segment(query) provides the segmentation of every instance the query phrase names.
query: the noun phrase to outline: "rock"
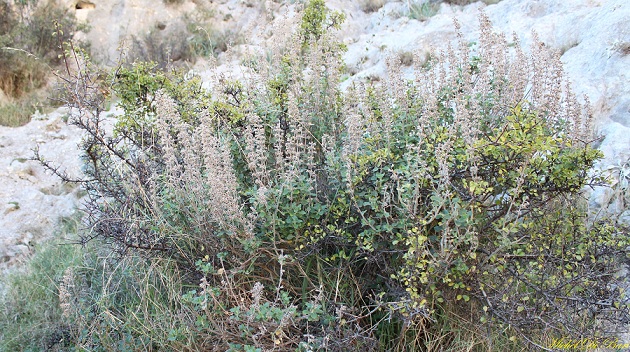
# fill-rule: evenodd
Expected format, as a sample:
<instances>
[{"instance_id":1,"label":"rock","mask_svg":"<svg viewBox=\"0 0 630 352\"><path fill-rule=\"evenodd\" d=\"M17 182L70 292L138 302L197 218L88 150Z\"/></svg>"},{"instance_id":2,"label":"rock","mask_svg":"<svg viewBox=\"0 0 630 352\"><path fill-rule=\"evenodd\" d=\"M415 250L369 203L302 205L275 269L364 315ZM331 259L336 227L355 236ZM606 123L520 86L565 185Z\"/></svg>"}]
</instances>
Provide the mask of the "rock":
<instances>
[{"instance_id":1,"label":"rock","mask_svg":"<svg viewBox=\"0 0 630 352\"><path fill-rule=\"evenodd\" d=\"M89 6L81 9L77 9L77 15L89 23L91 30L87 33L80 33L76 39L90 42L92 55L96 61L109 65L115 65L120 56L119 50L125 47L129 48L135 41L142 43L154 29L158 33L152 33L155 37L156 42L149 45L157 45L157 49L164 49L162 39L166 39L167 31L171 33L185 27L184 15L194 11L197 5L191 1L186 1L178 6L167 6L164 1L142 0L110 0L106 1L93 2L94 7ZM170 54L173 58L182 56L181 49L172 45ZM179 37L176 43L185 44L186 35ZM140 50L148 50L152 48L143 45ZM156 24L163 24L156 28Z\"/></svg>"},{"instance_id":2,"label":"rock","mask_svg":"<svg viewBox=\"0 0 630 352\"><path fill-rule=\"evenodd\" d=\"M47 132L46 135L51 139L60 139L62 140L66 138L67 137L65 134L61 133Z\"/></svg>"},{"instance_id":3,"label":"rock","mask_svg":"<svg viewBox=\"0 0 630 352\"><path fill-rule=\"evenodd\" d=\"M10 202L4 205L4 210L3 212L5 215L13 211L20 209L19 204L18 202Z\"/></svg>"},{"instance_id":4,"label":"rock","mask_svg":"<svg viewBox=\"0 0 630 352\"><path fill-rule=\"evenodd\" d=\"M8 136L5 135L1 136L0 137L0 148L4 148L12 145L13 144L13 140Z\"/></svg>"},{"instance_id":5,"label":"rock","mask_svg":"<svg viewBox=\"0 0 630 352\"><path fill-rule=\"evenodd\" d=\"M17 158L16 161L12 162L8 169L8 173L13 177L32 182L37 182L37 178L35 176L35 172L32 163L30 162L19 161Z\"/></svg>"},{"instance_id":6,"label":"rock","mask_svg":"<svg viewBox=\"0 0 630 352\"><path fill-rule=\"evenodd\" d=\"M79 195L75 186L62 183L57 177L47 173L39 163L29 160L33 155L33 149L38 146L43 157L57 165L62 165L62 170L71 175L79 175L81 163L77 146L83 136L76 127L67 124L63 121L70 111L66 108L60 108L50 113L44 114L25 125L17 128L0 127L0 183L4 187L0 187L0 256L4 266L15 264L15 258L25 252L25 248L16 245L28 245L33 241L37 242L53 235L59 217L72 216L79 201Z\"/></svg>"},{"instance_id":7,"label":"rock","mask_svg":"<svg viewBox=\"0 0 630 352\"><path fill-rule=\"evenodd\" d=\"M48 120L45 127L46 131L53 132L59 132L65 123L58 117L56 117L56 118Z\"/></svg>"},{"instance_id":8,"label":"rock","mask_svg":"<svg viewBox=\"0 0 630 352\"><path fill-rule=\"evenodd\" d=\"M30 248L28 245L24 244L19 244L12 246L11 249L10 249L14 257L20 255L24 255L29 253L30 252Z\"/></svg>"}]
</instances>

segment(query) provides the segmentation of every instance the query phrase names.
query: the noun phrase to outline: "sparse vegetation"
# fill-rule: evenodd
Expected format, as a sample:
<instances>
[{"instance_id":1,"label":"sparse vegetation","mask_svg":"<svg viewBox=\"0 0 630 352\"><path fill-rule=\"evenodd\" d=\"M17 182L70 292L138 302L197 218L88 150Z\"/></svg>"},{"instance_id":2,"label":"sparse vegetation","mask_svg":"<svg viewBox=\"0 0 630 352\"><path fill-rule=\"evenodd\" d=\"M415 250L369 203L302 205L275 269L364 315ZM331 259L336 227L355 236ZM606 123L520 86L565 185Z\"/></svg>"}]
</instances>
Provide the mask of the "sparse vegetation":
<instances>
[{"instance_id":1,"label":"sparse vegetation","mask_svg":"<svg viewBox=\"0 0 630 352\"><path fill-rule=\"evenodd\" d=\"M569 41L568 41L558 49L559 53L560 56L564 55L566 52L575 47L579 45L579 41L577 40L571 40Z\"/></svg>"},{"instance_id":2,"label":"sparse vegetation","mask_svg":"<svg viewBox=\"0 0 630 352\"><path fill-rule=\"evenodd\" d=\"M43 110L46 105L41 101L45 101L45 98L41 97L36 94L30 94L26 97L22 97L21 99L16 99L0 105L0 125L3 126L16 127L21 126L27 123L31 120L31 116L38 110Z\"/></svg>"},{"instance_id":3,"label":"sparse vegetation","mask_svg":"<svg viewBox=\"0 0 630 352\"><path fill-rule=\"evenodd\" d=\"M215 56L216 57L220 54L227 51L230 46L240 44L242 39L239 37L238 33L229 29L221 30L217 30L211 27L206 29L202 26L196 25L193 27L189 26L193 35L189 40L188 45L190 46L191 50L196 56L207 57Z\"/></svg>"},{"instance_id":4,"label":"sparse vegetation","mask_svg":"<svg viewBox=\"0 0 630 352\"><path fill-rule=\"evenodd\" d=\"M193 57L216 57L222 53L227 51L229 47L243 43L243 39L240 33L240 29L233 27L220 27L216 25L217 19L215 18L216 14L212 7L201 6L196 14L188 14L185 19L186 27L189 34L184 41L189 47L190 52ZM224 15L224 20L230 19L232 15L228 13Z\"/></svg>"},{"instance_id":5,"label":"sparse vegetation","mask_svg":"<svg viewBox=\"0 0 630 352\"><path fill-rule=\"evenodd\" d=\"M607 51L608 57L611 57L613 54L618 53L623 56L630 55L630 42L627 42L623 41L616 39L618 40L615 40L610 42L608 48L607 46Z\"/></svg>"},{"instance_id":6,"label":"sparse vegetation","mask_svg":"<svg viewBox=\"0 0 630 352\"><path fill-rule=\"evenodd\" d=\"M411 0L407 2L407 16L412 19L415 19L420 21L424 21L433 16L436 15L439 10L440 6L440 2L425 1L423 0L419 1L415 0L411 1Z\"/></svg>"},{"instance_id":7,"label":"sparse vegetation","mask_svg":"<svg viewBox=\"0 0 630 352\"><path fill-rule=\"evenodd\" d=\"M453 5L463 6L478 2L482 2L487 5L496 4L502 0L407 0L406 3L407 8L406 15L410 18L415 19L420 21L424 21L431 17L435 16L439 10L442 3Z\"/></svg>"},{"instance_id":8,"label":"sparse vegetation","mask_svg":"<svg viewBox=\"0 0 630 352\"><path fill-rule=\"evenodd\" d=\"M76 28L74 17L54 1L21 1L13 3L7 0L1 0L0 5L1 18L0 23L0 88L10 101L0 108L0 125L17 126L28 122L33 111L33 103L38 97L34 91L46 84L52 68L59 63L60 43L71 38Z\"/></svg>"},{"instance_id":9,"label":"sparse vegetation","mask_svg":"<svg viewBox=\"0 0 630 352\"><path fill-rule=\"evenodd\" d=\"M403 51L398 54L398 57L400 61L400 64L404 66L411 66L414 62L414 53L409 51Z\"/></svg>"},{"instance_id":10,"label":"sparse vegetation","mask_svg":"<svg viewBox=\"0 0 630 352\"><path fill-rule=\"evenodd\" d=\"M196 54L191 46L187 43L185 39L189 34L182 24L182 27L170 26L165 30L155 28L145 35L140 37L133 36L132 45L130 52L129 62L155 62L163 69L175 63L193 62Z\"/></svg>"},{"instance_id":11,"label":"sparse vegetation","mask_svg":"<svg viewBox=\"0 0 630 352\"><path fill-rule=\"evenodd\" d=\"M440 2L443 2L449 4L463 6L476 2L480 1L486 4L486 5L495 4L501 1L502 0L440 0Z\"/></svg>"},{"instance_id":12,"label":"sparse vegetation","mask_svg":"<svg viewBox=\"0 0 630 352\"><path fill-rule=\"evenodd\" d=\"M28 350L37 351L69 346L73 342L70 335L72 323L64 318L58 297L59 289L65 271L69 268L80 267L82 263L82 248L65 243L62 238L76 232L76 219L67 218L60 223L61 229L55 240L36 245L33 249L35 253L24 268L12 272L3 277L0 286L4 289L0 294L0 351L19 351Z\"/></svg>"},{"instance_id":13,"label":"sparse vegetation","mask_svg":"<svg viewBox=\"0 0 630 352\"><path fill-rule=\"evenodd\" d=\"M193 63L198 57L216 57L220 54L227 51L230 46L241 44L242 40L238 28L216 26L216 14L211 4L207 3L199 3L195 12L186 14L181 18L174 20L170 23L159 22L146 36L132 36L132 47L128 55L127 63L142 62L155 62L161 70L171 66L181 67L188 63ZM164 0L169 5L177 5L183 3L183 0Z\"/></svg>"},{"instance_id":14,"label":"sparse vegetation","mask_svg":"<svg viewBox=\"0 0 630 352\"><path fill-rule=\"evenodd\" d=\"M186 0L163 0L165 4L170 5L179 5L183 4Z\"/></svg>"},{"instance_id":15,"label":"sparse vegetation","mask_svg":"<svg viewBox=\"0 0 630 352\"><path fill-rule=\"evenodd\" d=\"M369 13L377 11L387 3L387 0L362 0L361 5L361 9L365 12Z\"/></svg>"}]
</instances>

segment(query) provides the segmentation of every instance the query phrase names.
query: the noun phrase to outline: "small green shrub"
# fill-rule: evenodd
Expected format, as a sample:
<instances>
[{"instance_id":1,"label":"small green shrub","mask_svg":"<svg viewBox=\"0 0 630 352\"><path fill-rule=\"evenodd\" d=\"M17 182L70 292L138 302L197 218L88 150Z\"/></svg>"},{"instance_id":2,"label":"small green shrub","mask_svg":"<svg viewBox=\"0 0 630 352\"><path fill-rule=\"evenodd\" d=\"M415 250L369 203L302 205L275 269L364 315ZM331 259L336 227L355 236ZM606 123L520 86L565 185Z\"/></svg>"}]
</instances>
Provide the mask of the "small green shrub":
<instances>
[{"instance_id":1,"label":"small green shrub","mask_svg":"<svg viewBox=\"0 0 630 352\"><path fill-rule=\"evenodd\" d=\"M411 2L411 0L408 4L408 11L407 16L412 19L415 19L420 21L424 21L437 14L439 10L440 6L440 2L424 1L415 1Z\"/></svg>"},{"instance_id":2,"label":"small green shrub","mask_svg":"<svg viewBox=\"0 0 630 352\"><path fill-rule=\"evenodd\" d=\"M325 5L325 0L310 0L305 9L302 18L300 26L300 32L303 39L303 46L307 46L309 41L318 41L324 34L332 29L339 29L340 24L345 20L345 15L339 12L331 12Z\"/></svg>"}]
</instances>

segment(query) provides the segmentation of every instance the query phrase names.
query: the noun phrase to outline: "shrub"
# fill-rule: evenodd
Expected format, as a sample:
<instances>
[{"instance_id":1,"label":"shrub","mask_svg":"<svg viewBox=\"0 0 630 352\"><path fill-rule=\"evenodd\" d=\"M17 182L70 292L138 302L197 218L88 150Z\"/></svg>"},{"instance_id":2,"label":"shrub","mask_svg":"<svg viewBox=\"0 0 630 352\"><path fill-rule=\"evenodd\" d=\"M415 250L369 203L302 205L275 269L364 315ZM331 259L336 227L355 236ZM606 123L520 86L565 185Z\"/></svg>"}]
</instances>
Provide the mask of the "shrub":
<instances>
[{"instance_id":1,"label":"shrub","mask_svg":"<svg viewBox=\"0 0 630 352\"><path fill-rule=\"evenodd\" d=\"M174 333L172 342L192 339L203 344L204 349L240 350L273 349L377 350L456 349L466 336L475 336L472 347L490 346L487 335L443 329L451 322L495 329L497 337L517 346L515 335L541 348L541 336L551 333L565 336L598 336L604 325L613 327L629 318L624 292L613 274L628 242L619 229L604 221L588 222L580 200L582 188L603 183L602 177L590 170L602 154L591 146L590 115L570 91L557 56L538 44L528 57L517 44L511 52L504 36L493 33L488 19L482 14L480 42L472 50L461 34L457 47L426 61L415 59L415 80L404 81L399 60L391 60L386 85L352 87L346 94L338 89L342 48L327 30L342 18L328 11L320 0L312 0L305 10L300 32L261 72L241 81L224 80L213 96L201 89L198 78L160 73L143 64L112 76L125 112L109 135L101 118L102 98L86 76L73 78L68 103L78 111L72 122L84 130L85 178L80 181L88 192L86 241L96 237L112 243L120 253L141 253L151 258L169 258L186 285L199 285L183 293L184 311L196 317L196 323ZM143 333L132 330L130 338L140 338ZM59 176L68 177L39 158Z\"/></svg>"},{"instance_id":2,"label":"shrub","mask_svg":"<svg viewBox=\"0 0 630 352\"><path fill-rule=\"evenodd\" d=\"M156 62L163 69L172 64L178 62L192 62L195 54L185 40L189 33L183 28L179 29L163 31L158 29L152 30L144 36L132 36L132 46L128 60L130 62Z\"/></svg>"},{"instance_id":3,"label":"shrub","mask_svg":"<svg viewBox=\"0 0 630 352\"><path fill-rule=\"evenodd\" d=\"M212 28L205 28L199 25L190 25L189 30L194 34L187 40L191 50L195 55L203 57L216 57L220 54L227 51L229 47L240 43L241 39L238 34L238 33L229 29L219 30Z\"/></svg>"},{"instance_id":4,"label":"shrub","mask_svg":"<svg viewBox=\"0 0 630 352\"><path fill-rule=\"evenodd\" d=\"M409 18L424 21L433 16L436 15L440 7L440 3L429 1L408 1L408 14L407 14Z\"/></svg>"},{"instance_id":5,"label":"shrub","mask_svg":"<svg viewBox=\"0 0 630 352\"><path fill-rule=\"evenodd\" d=\"M409 51L402 51L404 52L399 52L397 55L400 62L402 66L410 66L413 64L414 60L414 53Z\"/></svg>"},{"instance_id":6,"label":"shrub","mask_svg":"<svg viewBox=\"0 0 630 352\"><path fill-rule=\"evenodd\" d=\"M345 20L345 16L339 12L330 12L328 8L325 5L325 1L321 0L311 0L305 8L300 25L300 32L303 42L303 46L307 45L309 41L315 41L320 39L327 32L332 29L339 29L340 24Z\"/></svg>"},{"instance_id":7,"label":"shrub","mask_svg":"<svg viewBox=\"0 0 630 352\"><path fill-rule=\"evenodd\" d=\"M76 29L75 20L68 11L63 9L54 1L46 1L39 5L34 2L18 2L15 6L15 10L4 0L2 4L4 16L0 36L1 44L3 49L0 53L0 58L4 64L0 73L2 87L6 94L18 98L24 91L38 87L42 84L44 75L40 71L45 70L46 64L58 64L61 52L60 43L69 40Z\"/></svg>"},{"instance_id":8,"label":"shrub","mask_svg":"<svg viewBox=\"0 0 630 352\"><path fill-rule=\"evenodd\" d=\"M37 95L30 93L46 84L51 67L59 63L59 56L62 52L59 44L71 38L76 28L75 20L69 12L54 1L39 2L29 1L20 1L12 5L6 0L2 0L0 4L0 12L2 16L0 23L0 89L11 99L22 99L22 101L16 101L2 108L2 116L0 124L7 124L13 126L23 124L30 120L29 109L22 110L17 116L13 111L14 107L32 105L32 101L36 99Z\"/></svg>"}]
</instances>

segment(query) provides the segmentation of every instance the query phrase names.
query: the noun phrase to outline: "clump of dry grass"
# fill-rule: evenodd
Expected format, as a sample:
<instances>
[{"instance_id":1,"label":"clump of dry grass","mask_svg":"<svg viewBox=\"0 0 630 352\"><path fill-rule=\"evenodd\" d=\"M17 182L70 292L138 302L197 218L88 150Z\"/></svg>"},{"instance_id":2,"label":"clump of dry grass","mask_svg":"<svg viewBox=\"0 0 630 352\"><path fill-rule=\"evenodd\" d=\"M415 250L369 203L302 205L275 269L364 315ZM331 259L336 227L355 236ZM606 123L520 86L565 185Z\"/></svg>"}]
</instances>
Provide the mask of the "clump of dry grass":
<instances>
[{"instance_id":1,"label":"clump of dry grass","mask_svg":"<svg viewBox=\"0 0 630 352\"><path fill-rule=\"evenodd\" d=\"M403 66L412 66L415 59L413 52L407 51L403 51L398 54L398 55L400 62Z\"/></svg>"},{"instance_id":2,"label":"clump of dry grass","mask_svg":"<svg viewBox=\"0 0 630 352\"><path fill-rule=\"evenodd\" d=\"M377 11L387 3L387 0L362 0L360 6L363 11L368 13L375 12Z\"/></svg>"}]
</instances>

